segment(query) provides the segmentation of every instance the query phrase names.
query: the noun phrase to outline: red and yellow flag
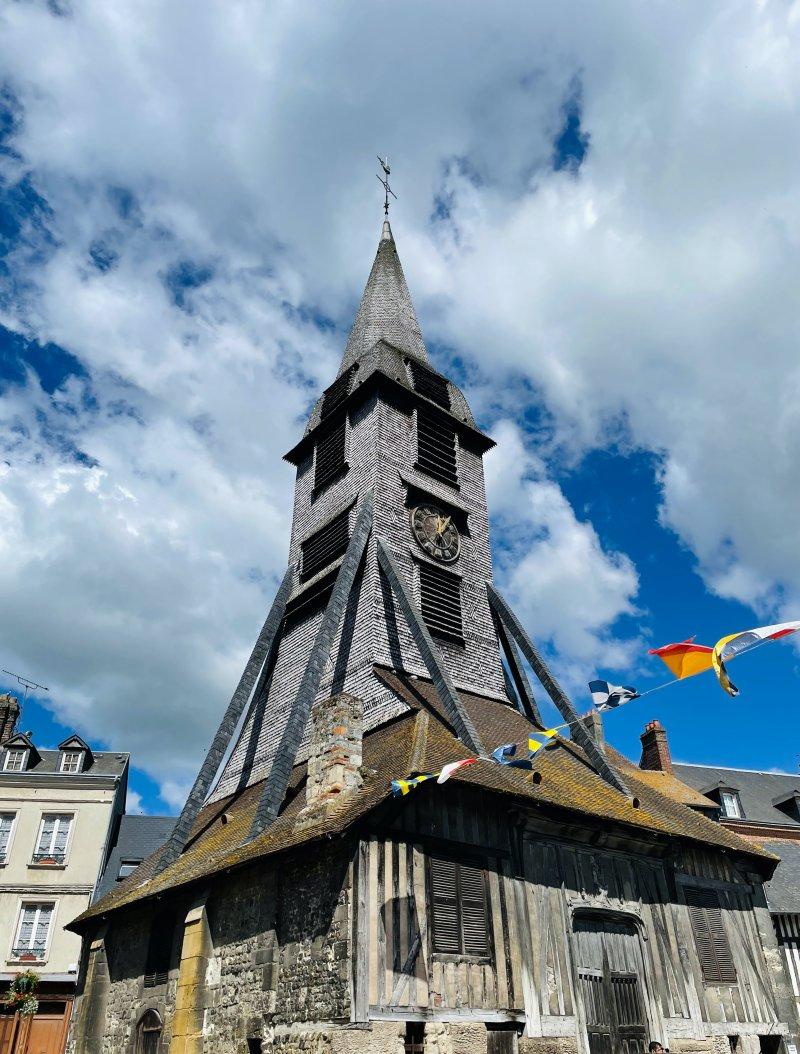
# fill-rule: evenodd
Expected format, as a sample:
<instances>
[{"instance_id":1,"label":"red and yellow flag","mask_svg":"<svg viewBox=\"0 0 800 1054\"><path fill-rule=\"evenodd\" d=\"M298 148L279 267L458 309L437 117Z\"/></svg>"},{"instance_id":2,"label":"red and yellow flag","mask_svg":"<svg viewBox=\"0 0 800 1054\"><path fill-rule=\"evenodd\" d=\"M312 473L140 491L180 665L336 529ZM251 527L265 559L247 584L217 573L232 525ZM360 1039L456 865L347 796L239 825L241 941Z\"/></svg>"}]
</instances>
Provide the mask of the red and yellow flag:
<instances>
[{"instance_id":1,"label":"red and yellow flag","mask_svg":"<svg viewBox=\"0 0 800 1054\"><path fill-rule=\"evenodd\" d=\"M671 644L655 649L650 649L649 654L658 656L670 670L677 679L683 679L705 671L712 668L712 660L713 648L693 643L694 636L682 642Z\"/></svg>"}]
</instances>

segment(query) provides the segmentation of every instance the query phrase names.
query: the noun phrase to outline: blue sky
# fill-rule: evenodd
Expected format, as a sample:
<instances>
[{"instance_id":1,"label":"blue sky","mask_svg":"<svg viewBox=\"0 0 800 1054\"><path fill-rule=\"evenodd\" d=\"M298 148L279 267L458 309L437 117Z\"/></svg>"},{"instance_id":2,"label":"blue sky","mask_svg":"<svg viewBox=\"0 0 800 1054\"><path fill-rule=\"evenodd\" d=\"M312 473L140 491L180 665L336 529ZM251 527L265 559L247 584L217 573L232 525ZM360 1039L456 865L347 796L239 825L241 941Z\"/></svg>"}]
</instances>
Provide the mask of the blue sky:
<instances>
[{"instance_id":1,"label":"blue sky","mask_svg":"<svg viewBox=\"0 0 800 1054\"><path fill-rule=\"evenodd\" d=\"M799 515L800 379L796 309L800 234L797 27L781 5L679 4L664 12L624 3L596 15L565 3L536 13L512 1L492 11L381 5L368 25L348 0L307 11L234 5L114 5L84 0L63 8L36 2L3 10L0 176L0 596L0 664L50 686L49 695L29 701L23 723L46 746L75 729L96 745L133 751L133 808L177 809L264 615L285 560L293 480L280 455L295 443L314 395L331 381L374 253L382 213L372 159L387 150L393 162L393 228L433 362L464 386L480 423L500 440L486 462L497 576L582 709L587 681L596 674L648 689L669 676L647 648L693 635L709 645L725 632L798 616L800 561L792 527ZM709 674L629 705L606 719L608 737L636 760L643 723L659 716L679 760L797 770L797 649L782 642L737 661L732 672L742 696L729 701Z\"/></svg>"}]
</instances>

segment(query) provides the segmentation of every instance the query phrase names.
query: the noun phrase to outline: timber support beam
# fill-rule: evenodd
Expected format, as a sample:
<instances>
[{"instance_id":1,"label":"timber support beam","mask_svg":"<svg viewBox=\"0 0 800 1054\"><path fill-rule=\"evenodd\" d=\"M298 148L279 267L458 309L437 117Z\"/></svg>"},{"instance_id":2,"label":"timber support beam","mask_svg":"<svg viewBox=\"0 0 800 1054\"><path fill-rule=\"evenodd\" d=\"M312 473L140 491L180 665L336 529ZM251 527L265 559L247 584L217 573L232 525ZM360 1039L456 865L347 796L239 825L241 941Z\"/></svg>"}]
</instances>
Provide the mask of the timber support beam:
<instances>
[{"instance_id":1,"label":"timber support beam","mask_svg":"<svg viewBox=\"0 0 800 1054\"><path fill-rule=\"evenodd\" d=\"M373 495L371 491L364 496L343 561L339 568L334 586L310 653L297 694L282 734L253 819L247 841L251 841L261 835L277 817L285 795L300 745L321 680L371 533L373 517Z\"/></svg>"},{"instance_id":2,"label":"timber support beam","mask_svg":"<svg viewBox=\"0 0 800 1054\"><path fill-rule=\"evenodd\" d=\"M514 640L564 719L569 725L573 739L584 751L592 765L603 779L627 797L631 796L625 782L581 722L569 698L551 673L547 665L518 619L505 600L491 584L486 584L490 605L504 628Z\"/></svg>"}]
</instances>

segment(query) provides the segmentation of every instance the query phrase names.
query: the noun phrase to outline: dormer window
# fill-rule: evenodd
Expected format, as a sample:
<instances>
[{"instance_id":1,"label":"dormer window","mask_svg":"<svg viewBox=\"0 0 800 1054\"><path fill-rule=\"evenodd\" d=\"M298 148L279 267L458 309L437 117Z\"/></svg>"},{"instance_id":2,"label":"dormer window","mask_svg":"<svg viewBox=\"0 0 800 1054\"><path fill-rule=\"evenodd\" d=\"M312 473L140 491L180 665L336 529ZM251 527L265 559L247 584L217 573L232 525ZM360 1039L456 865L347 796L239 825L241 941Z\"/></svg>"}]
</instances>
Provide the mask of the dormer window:
<instances>
[{"instance_id":1,"label":"dormer window","mask_svg":"<svg viewBox=\"0 0 800 1054\"><path fill-rule=\"evenodd\" d=\"M73 774L81 772L83 765L83 751L70 751L62 751L60 772L65 773L69 773Z\"/></svg>"},{"instance_id":2,"label":"dormer window","mask_svg":"<svg viewBox=\"0 0 800 1054\"><path fill-rule=\"evenodd\" d=\"M28 751L23 748L13 748L6 751L4 761L3 770L7 772L21 772L25 770L26 766Z\"/></svg>"},{"instance_id":3,"label":"dormer window","mask_svg":"<svg viewBox=\"0 0 800 1054\"><path fill-rule=\"evenodd\" d=\"M733 818L740 819L744 816L739 796L737 792L733 790L720 790L720 802L723 815L728 818Z\"/></svg>"}]
</instances>

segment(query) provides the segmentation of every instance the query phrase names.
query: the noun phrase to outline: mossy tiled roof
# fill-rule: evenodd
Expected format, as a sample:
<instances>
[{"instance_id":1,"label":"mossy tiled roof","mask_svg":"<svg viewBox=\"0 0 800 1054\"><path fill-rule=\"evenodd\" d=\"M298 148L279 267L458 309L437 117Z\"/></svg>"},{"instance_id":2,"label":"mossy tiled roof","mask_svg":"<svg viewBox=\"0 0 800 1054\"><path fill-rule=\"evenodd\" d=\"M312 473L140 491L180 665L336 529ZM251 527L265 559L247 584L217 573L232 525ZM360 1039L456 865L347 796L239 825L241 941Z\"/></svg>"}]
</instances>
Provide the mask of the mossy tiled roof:
<instances>
[{"instance_id":1,"label":"mossy tiled roof","mask_svg":"<svg viewBox=\"0 0 800 1054\"><path fill-rule=\"evenodd\" d=\"M264 781L203 808L183 854L160 874L154 875L159 853L153 854L136 872L69 925L79 930L85 922L114 910L318 839L339 836L391 796L391 779L415 771L435 771L448 762L471 756L455 736L431 682L376 668L376 675L411 706L410 712L366 734L363 743L363 787L344 796L332 809L315 817L299 816L305 804L306 765L295 766L282 814L260 838L246 841ZM611 763L618 764L637 803L610 786L592 769L581 750L569 741L559 738L537 754L535 768L542 780L534 784L529 771L509 768L485 759L454 773L453 783L465 783L517 799L572 812L587 821L612 822L657 835L686 839L756 857L768 872L775 857L696 812L653 785L653 780L609 747ZM531 725L515 710L492 699L460 692L461 698L489 751L506 742L526 743Z\"/></svg>"}]
</instances>

